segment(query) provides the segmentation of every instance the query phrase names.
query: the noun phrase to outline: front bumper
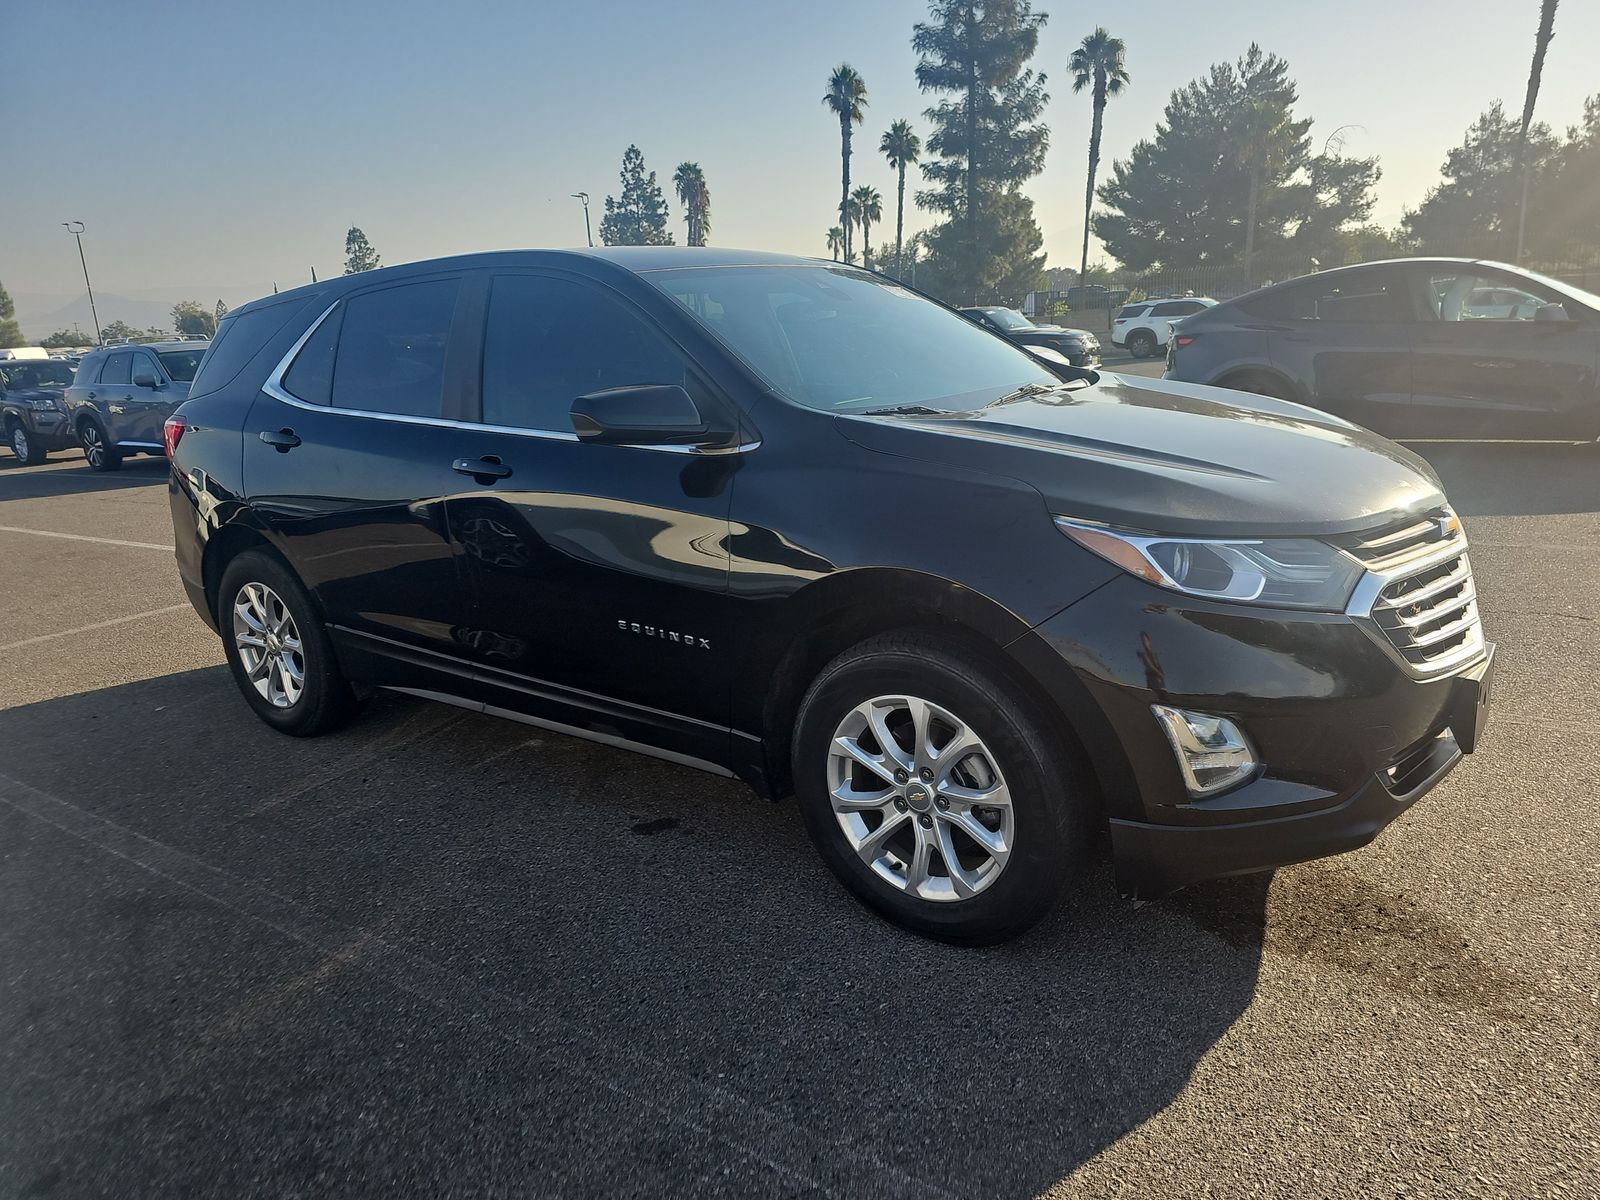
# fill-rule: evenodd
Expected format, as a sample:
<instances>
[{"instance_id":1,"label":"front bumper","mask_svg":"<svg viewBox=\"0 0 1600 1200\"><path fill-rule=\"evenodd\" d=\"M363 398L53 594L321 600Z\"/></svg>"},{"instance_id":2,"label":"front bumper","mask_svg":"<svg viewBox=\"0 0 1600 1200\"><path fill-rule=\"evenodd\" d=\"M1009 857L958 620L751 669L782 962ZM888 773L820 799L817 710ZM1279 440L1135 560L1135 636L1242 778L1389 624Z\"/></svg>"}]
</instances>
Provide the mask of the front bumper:
<instances>
[{"instance_id":1,"label":"front bumper","mask_svg":"<svg viewBox=\"0 0 1600 1200\"><path fill-rule=\"evenodd\" d=\"M1068 690L1085 701L1071 716L1091 754L1104 796L1120 888L1129 895L1154 899L1200 879L1267 869L1363 846L1442 779L1476 743L1492 668L1493 648L1451 675L1426 680L1410 677L1352 618L1339 614L1250 609L1189 599L1122 576L1037 628L1016 649L1031 663L1060 656L1073 679L1040 678L1059 698ZM1184 787L1174 754L1149 707L1159 703L1231 718L1252 740L1262 770L1251 781L1214 797L1194 800ZM1082 707L1093 709L1087 732Z\"/></svg>"},{"instance_id":2,"label":"front bumper","mask_svg":"<svg viewBox=\"0 0 1600 1200\"><path fill-rule=\"evenodd\" d=\"M8 409L27 431L30 438L47 451L54 451L76 448L79 444L67 414L58 410L27 408Z\"/></svg>"}]
</instances>

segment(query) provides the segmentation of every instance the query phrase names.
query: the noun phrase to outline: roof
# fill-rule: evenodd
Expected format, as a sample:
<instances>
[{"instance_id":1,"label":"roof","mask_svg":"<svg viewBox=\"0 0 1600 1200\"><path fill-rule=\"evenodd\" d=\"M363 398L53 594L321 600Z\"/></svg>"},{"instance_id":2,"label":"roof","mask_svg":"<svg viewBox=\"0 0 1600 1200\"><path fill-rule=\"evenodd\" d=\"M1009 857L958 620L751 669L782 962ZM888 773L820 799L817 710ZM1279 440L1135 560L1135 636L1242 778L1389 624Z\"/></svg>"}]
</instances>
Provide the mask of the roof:
<instances>
[{"instance_id":1,"label":"roof","mask_svg":"<svg viewBox=\"0 0 1600 1200\"><path fill-rule=\"evenodd\" d=\"M166 351L184 349L204 349L210 345L210 338L189 338L187 339L168 339L144 342L119 342L100 347L91 348L89 352L125 350L141 348L158 351Z\"/></svg>"},{"instance_id":2,"label":"roof","mask_svg":"<svg viewBox=\"0 0 1600 1200\"><path fill-rule=\"evenodd\" d=\"M532 248L491 251L397 264L354 276L342 275L262 297L229 311L230 317L264 305L322 294L332 298L358 282L364 283L433 270L467 269L514 265L550 265L564 258L603 262L635 274L692 267L838 265L830 259L719 247L653 246L619 246L615 247Z\"/></svg>"}]
</instances>

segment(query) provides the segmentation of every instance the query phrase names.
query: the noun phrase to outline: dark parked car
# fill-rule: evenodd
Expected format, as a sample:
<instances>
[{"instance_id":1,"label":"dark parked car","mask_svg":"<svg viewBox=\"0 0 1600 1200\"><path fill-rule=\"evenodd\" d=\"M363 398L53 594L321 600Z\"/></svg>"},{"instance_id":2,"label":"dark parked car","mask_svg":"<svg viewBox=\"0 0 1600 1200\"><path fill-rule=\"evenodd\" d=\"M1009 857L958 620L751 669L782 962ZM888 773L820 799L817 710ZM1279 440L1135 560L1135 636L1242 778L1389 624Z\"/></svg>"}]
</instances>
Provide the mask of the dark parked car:
<instances>
[{"instance_id":1,"label":"dark parked car","mask_svg":"<svg viewBox=\"0 0 1600 1200\"><path fill-rule=\"evenodd\" d=\"M1297 400L1397 438L1492 438L1592 440L1600 437L1600 297L1557 280L1497 263L1459 259L1415 259L1381 262L1333 270L1263 289L1186 318L1169 343L1166 377Z\"/></svg>"},{"instance_id":2,"label":"dark parked car","mask_svg":"<svg viewBox=\"0 0 1600 1200\"><path fill-rule=\"evenodd\" d=\"M83 448L90 467L97 472L119 470L126 454L163 454L163 421L186 399L199 364L210 343L202 340L180 340L99 348L85 355L64 398L71 430Z\"/></svg>"},{"instance_id":3,"label":"dark parked car","mask_svg":"<svg viewBox=\"0 0 1600 1200\"><path fill-rule=\"evenodd\" d=\"M24 465L37 465L44 462L48 453L74 447L78 441L67 418L64 393L73 378L73 367L58 360L43 358L0 361L0 421L3 425L6 443Z\"/></svg>"},{"instance_id":4,"label":"dark parked car","mask_svg":"<svg viewBox=\"0 0 1600 1200\"><path fill-rule=\"evenodd\" d=\"M1053 350L1065 357L1072 365L1081 368L1092 368L1100 364L1100 345L1097 336L1090 331L1037 324L1018 311L1009 308L990 306L959 309L959 313L975 323L1023 347L1041 347Z\"/></svg>"},{"instance_id":5,"label":"dark parked car","mask_svg":"<svg viewBox=\"0 0 1600 1200\"><path fill-rule=\"evenodd\" d=\"M1066 293L1066 302L1073 311L1096 310L1108 310L1121 306L1127 299L1130 292L1126 289L1114 289L1100 284L1087 284L1070 287Z\"/></svg>"},{"instance_id":6,"label":"dark parked car","mask_svg":"<svg viewBox=\"0 0 1600 1200\"><path fill-rule=\"evenodd\" d=\"M167 424L178 570L198 613L219 632L240 693L262 720L288 735L320 734L350 717L366 688L387 687L738 777L765 795L793 793L822 858L857 897L905 925L951 941L990 942L1030 925L1081 868L1106 822L1124 889L1155 897L1193 880L1330 854L1367 843L1475 746L1492 664L1476 608L1464 533L1424 461L1375 435L1293 404L1147 380L1044 370L1036 359L890 280L842 264L718 249L616 248L474 255L350 275L252 303L226 316L184 407Z\"/></svg>"}]
</instances>

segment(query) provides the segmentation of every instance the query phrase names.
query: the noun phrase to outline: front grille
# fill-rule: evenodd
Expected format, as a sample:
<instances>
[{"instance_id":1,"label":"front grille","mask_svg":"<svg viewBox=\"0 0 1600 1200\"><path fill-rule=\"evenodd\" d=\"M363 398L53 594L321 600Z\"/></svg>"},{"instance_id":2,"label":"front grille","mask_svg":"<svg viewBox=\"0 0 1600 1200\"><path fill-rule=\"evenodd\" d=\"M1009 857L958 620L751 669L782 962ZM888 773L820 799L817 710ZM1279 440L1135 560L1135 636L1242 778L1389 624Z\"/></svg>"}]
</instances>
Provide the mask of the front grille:
<instances>
[{"instance_id":1,"label":"front grille","mask_svg":"<svg viewBox=\"0 0 1600 1200\"><path fill-rule=\"evenodd\" d=\"M1465 536L1457 519L1446 509L1438 509L1414 520L1344 541L1343 547L1367 565L1377 588L1365 615L1402 659L1418 674L1435 674L1475 658L1483 649L1483 634Z\"/></svg>"}]
</instances>

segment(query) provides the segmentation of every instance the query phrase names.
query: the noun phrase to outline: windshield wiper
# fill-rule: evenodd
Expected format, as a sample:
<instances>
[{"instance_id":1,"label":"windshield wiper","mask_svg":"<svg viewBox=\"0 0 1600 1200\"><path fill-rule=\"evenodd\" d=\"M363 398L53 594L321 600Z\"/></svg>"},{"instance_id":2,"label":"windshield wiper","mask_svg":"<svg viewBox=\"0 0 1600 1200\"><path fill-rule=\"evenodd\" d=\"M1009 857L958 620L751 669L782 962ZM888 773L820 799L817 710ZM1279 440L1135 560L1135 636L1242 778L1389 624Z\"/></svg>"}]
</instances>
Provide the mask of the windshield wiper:
<instances>
[{"instance_id":1,"label":"windshield wiper","mask_svg":"<svg viewBox=\"0 0 1600 1200\"><path fill-rule=\"evenodd\" d=\"M902 405L863 410L859 410L856 415L868 415L872 416L887 415L922 416L947 416L960 415L946 410L939 410L916 404Z\"/></svg>"},{"instance_id":2,"label":"windshield wiper","mask_svg":"<svg viewBox=\"0 0 1600 1200\"><path fill-rule=\"evenodd\" d=\"M1049 384L1029 383L998 397L984 406L984 408L991 408L1032 397L1050 394L1062 389L1064 384Z\"/></svg>"}]
</instances>

